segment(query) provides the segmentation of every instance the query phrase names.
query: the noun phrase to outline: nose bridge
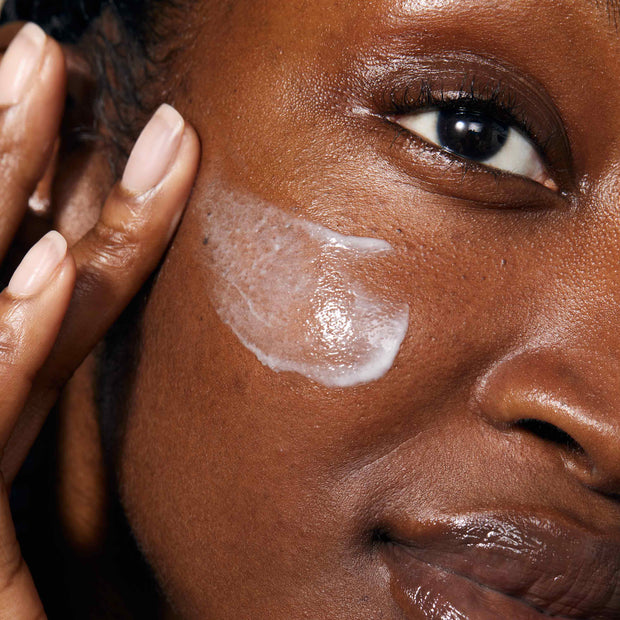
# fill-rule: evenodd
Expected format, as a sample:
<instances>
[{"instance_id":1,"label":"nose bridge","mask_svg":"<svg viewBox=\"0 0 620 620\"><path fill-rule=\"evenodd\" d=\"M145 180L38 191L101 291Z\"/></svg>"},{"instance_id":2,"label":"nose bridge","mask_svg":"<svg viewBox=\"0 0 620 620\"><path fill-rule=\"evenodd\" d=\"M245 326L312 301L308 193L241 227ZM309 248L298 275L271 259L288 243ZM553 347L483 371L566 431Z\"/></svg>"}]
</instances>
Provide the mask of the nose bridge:
<instances>
[{"instance_id":1,"label":"nose bridge","mask_svg":"<svg viewBox=\"0 0 620 620\"><path fill-rule=\"evenodd\" d=\"M591 351L544 348L534 351L527 351L506 358L497 363L477 385L476 402L479 412L494 426L517 432L529 431L533 441L543 440L555 444L557 454L563 459L567 469L585 485L607 493L620 493L620 375L618 371L617 356L602 356Z\"/></svg>"},{"instance_id":2,"label":"nose bridge","mask_svg":"<svg viewBox=\"0 0 620 620\"><path fill-rule=\"evenodd\" d=\"M584 187L580 198L573 211L562 216L562 225L556 228L557 235L553 237L548 251L555 256L553 277L557 276L564 293L580 310L580 319L584 324L595 320L605 322L612 320L617 328L620 322L620 153L617 161L610 162L606 171L590 186Z\"/></svg>"}]
</instances>

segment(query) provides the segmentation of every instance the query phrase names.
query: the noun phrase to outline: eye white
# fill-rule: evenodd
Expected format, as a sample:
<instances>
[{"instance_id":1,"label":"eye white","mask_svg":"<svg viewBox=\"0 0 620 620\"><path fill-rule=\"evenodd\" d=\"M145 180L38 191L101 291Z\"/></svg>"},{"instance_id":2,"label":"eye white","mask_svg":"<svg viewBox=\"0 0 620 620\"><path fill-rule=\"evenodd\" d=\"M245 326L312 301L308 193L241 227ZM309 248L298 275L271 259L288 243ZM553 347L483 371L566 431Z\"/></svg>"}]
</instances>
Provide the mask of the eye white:
<instances>
[{"instance_id":1,"label":"eye white","mask_svg":"<svg viewBox=\"0 0 620 620\"><path fill-rule=\"evenodd\" d=\"M486 166L517 175L529 178L550 188L557 189L556 184L551 180L546 172L544 164L530 140L514 127L510 127L506 141L497 153L488 159L477 162ZM409 115L398 117L396 122L409 131L445 150L452 152L447 146L441 143L438 130L440 115L439 109L432 109Z\"/></svg>"}]
</instances>

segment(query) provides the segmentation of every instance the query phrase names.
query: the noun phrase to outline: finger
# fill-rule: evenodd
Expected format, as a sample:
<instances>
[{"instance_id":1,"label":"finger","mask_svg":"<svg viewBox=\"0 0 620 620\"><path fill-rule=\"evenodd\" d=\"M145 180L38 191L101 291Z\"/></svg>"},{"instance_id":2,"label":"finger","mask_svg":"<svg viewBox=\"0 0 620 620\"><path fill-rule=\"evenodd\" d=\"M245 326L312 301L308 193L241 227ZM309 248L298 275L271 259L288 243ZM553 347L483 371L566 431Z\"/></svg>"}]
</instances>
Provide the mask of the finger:
<instances>
[{"instance_id":1,"label":"finger","mask_svg":"<svg viewBox=\"0 0 620 620\"><path fill-rule=\"evenodd\" d=\"M196 133L172 107L162 106L142 133L131 154L121 183L112 191L102 211L99 222L71 251L77 263L77 280L71 304L52 354L37 377L37 382L5 451L1 467L7 480L11 480L21 463L49 408L57 397L59 389L102 337L156 267L176 228L190 193L199 162L200 148Z\"/></svg>"},{"instance_id":2,"label":"finger","mask_svg":"<svg viewBox=\"0 0 620 620\"><path fill-rule=\"evenodd\" d=\"M8 437L30 389L32 378L51 350L69 301L75 274L74 260L66 257L66 243L58 233L48 233L25 257L13 276L8 288L0 295L0 385L4 386L0 406L0 447ZM18 620L40 620L46 616L30 573L23 559L15 533L6 488L0 479L0 618L14 618Z\"/></svg>"},{"instance_id":3,"label":"finger","mask_svg":"<svg viewBox=\"0 0 620 620\"><path fill-rule=\"evenodd\" d=\"M59 45L34 24L27 24L19 32L10 45L0 64L0 179L0 257L5 254L25 213L29 199L47 168L52 155L64 107L66 92L66 71L63 53Z\"/></svg>"},{"instance_id":4,"label":"finger","mask_svg":"<svg viewBox=\"0 0 620 620\"><path fill-rule=\"evenodd\" d=\"M0 483L0 618L9 618L13 620L43 620L47 617L44 610L28 568L23 559L16 536L11 514L7 491L4 485Z\"/></svg>"},{"instance_id":5,"label":"finger","mask_svg":"<svg viewBox=\"0 0 620 620\"><path fill-rule=\"evenodd\" d=\"M72 257L67 257L67 246L63 236L53 231L44 236L27 254L13 275L8 287L0 295L0 385L2 389L0 395L0 451L4 447L24 406L37 373L49 355L58 334L71 297L75 276L75 266Z\"/></svg>"}]
</instances>

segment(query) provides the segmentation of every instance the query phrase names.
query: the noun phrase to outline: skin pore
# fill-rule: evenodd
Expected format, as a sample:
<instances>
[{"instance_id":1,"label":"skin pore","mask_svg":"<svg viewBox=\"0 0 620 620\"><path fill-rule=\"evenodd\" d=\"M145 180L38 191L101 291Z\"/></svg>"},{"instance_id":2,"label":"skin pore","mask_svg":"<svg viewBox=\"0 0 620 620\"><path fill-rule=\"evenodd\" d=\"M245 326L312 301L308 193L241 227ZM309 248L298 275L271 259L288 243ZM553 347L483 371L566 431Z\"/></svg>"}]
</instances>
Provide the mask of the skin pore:
<instances>
[{"instance_id":1,"label":"skin pore","mask_svg":"<svg viewBox=\"0 0 620 620\"><path fill-rule=\"evenodd\" d=\"M140 328L140 356L127 401L117 476L122 505L139 546L179 618L217 618L459 618L618 617L617 549L620 542L620 438L618 352L618 267L620 159L620 38L603 2L547 0L382 0L316 1L241 0L190 12L191 43L181 46L170 65L172 103L195 125L204 147L201 168L187 212L147 301ZM218 313L212 292L217 273L205 260L209 213L219 206L222 193L255 197L292 217L343 235L383 240L393 248L379 269L362 268L363 276L409 310L409 329L390 370L378 380L351 387L330 388L293 372L273 372L244 347ZM505 116L533 146L543 165L531 179L466 161L409 132L404 118L439 107L456 94L459 106ZM70 405L64 415L85 429L91 408ZM97 451L97 433L85 432L79 438L83 450ZM63 469L69 484L79 486L76 463ZM80 511L78 494L68 501L67 514ZM589 568L576 576L572 563Z\"/></svg>"}]
</instances>

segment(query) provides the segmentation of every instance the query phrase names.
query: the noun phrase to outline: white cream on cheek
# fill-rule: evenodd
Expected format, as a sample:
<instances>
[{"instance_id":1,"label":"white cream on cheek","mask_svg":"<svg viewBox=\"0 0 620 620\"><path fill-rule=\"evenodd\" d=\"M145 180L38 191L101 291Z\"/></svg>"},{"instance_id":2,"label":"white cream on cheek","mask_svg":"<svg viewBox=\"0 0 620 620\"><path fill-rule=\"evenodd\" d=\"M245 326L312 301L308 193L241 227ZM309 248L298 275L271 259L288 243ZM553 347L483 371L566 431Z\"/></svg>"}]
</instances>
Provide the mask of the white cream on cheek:
<instances>
[{"instance_id":1,"label":"white cream on cheek","mask_svg":"<svg viewBox=\"0 0 620 620\"><path fill-rule=\"evenodd\" d=\"M261 362L276 372L293 371L328 387L348 387L377 380L391 368L408 328L409 310L407 304L370 290L364 272L365 265L393 250L389 243L376 239L341 235L320 225L304 220L256 199L222 196L208 214L206 252L215 277L212 298L219 317L229 325L244 346L254 353Z\"/></svg>"}]
</instances>

